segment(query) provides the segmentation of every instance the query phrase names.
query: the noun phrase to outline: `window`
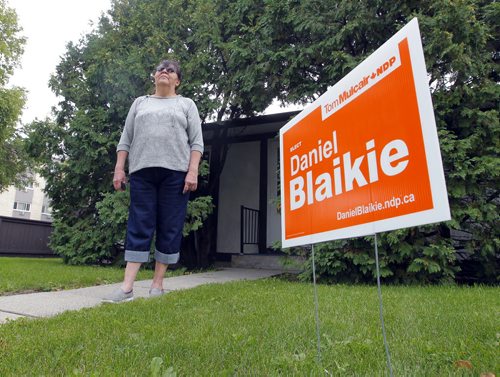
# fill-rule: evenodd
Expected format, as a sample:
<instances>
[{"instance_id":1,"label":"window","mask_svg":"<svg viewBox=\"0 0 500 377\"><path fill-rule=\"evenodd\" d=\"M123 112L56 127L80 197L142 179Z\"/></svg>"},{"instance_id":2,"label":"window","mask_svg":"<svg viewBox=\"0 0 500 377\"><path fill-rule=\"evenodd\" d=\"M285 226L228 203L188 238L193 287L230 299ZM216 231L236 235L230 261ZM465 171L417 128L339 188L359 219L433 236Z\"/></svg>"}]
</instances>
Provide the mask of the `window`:
<instances>
[{"instance_id":1,"label":"window","mask_svg":"<svg viewBox=\"0 0 500 377\"><path fill-rule=\"evenodd\" d=\"M50 199L46 196L44 196L43 201L42 209L41 213L44 215L46 215L50 216L52 212L50 205L51 203Z\"/></svg>"},{"instance_id":2,"label":"window","mask_svg":"<svg viewBox=\"0 0 500 377\"><path fill-rule=\"evenodd\" d=\"M29 203L18 202L14 202L14 205L13 209L18 211L29 212L30 212L31 204Z\"/></svg>"},{"instance_id":3,"label":"window","mask_svg":"<svg viewBox=\"0 0 500 377\"><path fill-rule=\"evenodd\" d=\"M22 192L26 192L29 190L33 190L34 188L34 179L32 175L27 176L29 177L24 177L22 178L25 183L25 185L23 186L16 187L17 190Z\"/></svg>"},{"instance_id":4,"label":"window","mask_svg":"<svg viewBox=\"0 0 500 377\"><path fill-rule=\"evenodd\" d=\"M42 209L42 214L47 215L51 215L51 210L49 204L43 204Z\"/></svg>"}]
</instances>

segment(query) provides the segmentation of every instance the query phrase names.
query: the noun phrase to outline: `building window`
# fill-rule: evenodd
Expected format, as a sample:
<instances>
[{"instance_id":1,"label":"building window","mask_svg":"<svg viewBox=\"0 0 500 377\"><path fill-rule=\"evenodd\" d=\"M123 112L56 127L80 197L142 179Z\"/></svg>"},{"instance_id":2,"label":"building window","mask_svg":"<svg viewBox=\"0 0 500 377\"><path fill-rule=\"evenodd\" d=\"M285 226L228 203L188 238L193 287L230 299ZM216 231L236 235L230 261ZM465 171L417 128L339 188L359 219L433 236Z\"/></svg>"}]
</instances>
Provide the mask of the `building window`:
<instances>
[{"instance_id":1,"label":"building window","mask_svg":"<svg viewBox=\"0 0 500 377\"><path fill-rule=\"evenodd\" d=\"M14 202L14 206L13 209L19 211L26 212L30 212L31 206L31 204L29 203L18 202Z\"/></svg>"},{"instance_id":2,"label":"building window","mask_svg":"<svg viewBox=\"0 0 500 377\"><path fill-rule=\"evenodd\" d=\"M16 187L17 190L21 192L27 192L29 190L34 190L34 184L32 180L27 182L26 183L24 186L20 187ZM31 177L30 179L32 179Z\"/></svg>"},{"instance_id":3,"label":"building window","mask_svg":"<svg viewBox=\"0 0 500 377\"><path fill-rule=\"evenodd\" d=\"M51 209L49 205L47 204L43 204L42 209L42 214L45 215L49 215L50 217L51 213Z\"/></svg>"}]
</instances>

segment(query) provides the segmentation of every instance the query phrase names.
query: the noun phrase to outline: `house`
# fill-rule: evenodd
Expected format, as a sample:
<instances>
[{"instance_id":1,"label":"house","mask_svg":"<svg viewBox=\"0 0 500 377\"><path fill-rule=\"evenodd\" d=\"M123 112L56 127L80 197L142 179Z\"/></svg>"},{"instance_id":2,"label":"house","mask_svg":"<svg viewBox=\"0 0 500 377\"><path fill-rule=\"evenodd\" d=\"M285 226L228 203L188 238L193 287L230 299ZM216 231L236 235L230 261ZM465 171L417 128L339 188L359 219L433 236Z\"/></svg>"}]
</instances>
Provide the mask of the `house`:
<instances>
[{"instance_id":1,"label":"house","mask_svg":"<svg viewBox=\"0 0 500 377\"><path fill-rule=\"evenodd\" d=\"M217 222L216 229L217 235L215 248L217 255L256 254L267 254L275 242L281 240L281 221L278 209L279 187L279 129L299 112L295 111L207 124L203 127L206 154L205 158L209 160L211 171L209 179L215 188L212 192Z\"/></svg>"}]
</instances>

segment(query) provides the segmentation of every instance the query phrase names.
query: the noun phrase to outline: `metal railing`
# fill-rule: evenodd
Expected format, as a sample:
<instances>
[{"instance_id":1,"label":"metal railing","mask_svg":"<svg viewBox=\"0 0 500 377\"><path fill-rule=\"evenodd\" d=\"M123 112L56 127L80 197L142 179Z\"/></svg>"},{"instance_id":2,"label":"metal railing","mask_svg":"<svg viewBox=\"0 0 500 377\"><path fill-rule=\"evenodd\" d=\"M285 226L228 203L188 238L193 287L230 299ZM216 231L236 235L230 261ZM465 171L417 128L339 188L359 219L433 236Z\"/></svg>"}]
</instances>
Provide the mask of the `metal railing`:
<instances>
[{"instance_id":1,"label":"metal railing","mask_svg":"<svg viewBox=\"0 0 500 377\"><path fill-rule=\"evenodd\" d=\"M240 253L244 255L244 245L253 244L259 244L259 210L254 209L246 207L242 205L240 211Z\"/></svg>"}]
</instances>

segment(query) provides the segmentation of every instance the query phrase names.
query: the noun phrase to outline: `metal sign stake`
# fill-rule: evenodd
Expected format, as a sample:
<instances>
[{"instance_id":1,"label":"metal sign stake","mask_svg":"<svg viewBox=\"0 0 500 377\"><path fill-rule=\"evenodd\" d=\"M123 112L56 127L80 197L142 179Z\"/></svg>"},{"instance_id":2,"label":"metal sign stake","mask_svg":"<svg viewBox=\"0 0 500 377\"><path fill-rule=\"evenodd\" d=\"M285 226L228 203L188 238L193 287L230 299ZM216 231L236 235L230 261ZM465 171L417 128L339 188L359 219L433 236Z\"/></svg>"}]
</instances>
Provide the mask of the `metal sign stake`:
<instances>
[{"instance_id":1,"label":"metal sign stake","mask_svg":"<svg viewBox=\"0 0 500 377\"><path fill-rule=\"evenodd\" d=\"M393 374L390 354L388 345L387 341L383 315L383 304L381 291L380 274L379 263L378 252L377 237L377 233L374 234L375 248L376 269L377 275L377 283L379 303L379 308L380 318L382 329L383 339L386 353L388 370L389 368L390 377L393 377Z\"/></svg>"},{"instance_id":2,"label":"metal sign stake","mask_svg":"<svg viewBox=\"0 0 500 377\"><path fill-rule=\"evenodd\" d=\"M312 244L312 256L313 278L314 293L315 309L315 313L316 327L317 339L318 361L321 365L321 355L320 334L319 312L319 310L318 299L316 281L315 260L314 248L314 244Z\"/></svg>"}]
</instances>

